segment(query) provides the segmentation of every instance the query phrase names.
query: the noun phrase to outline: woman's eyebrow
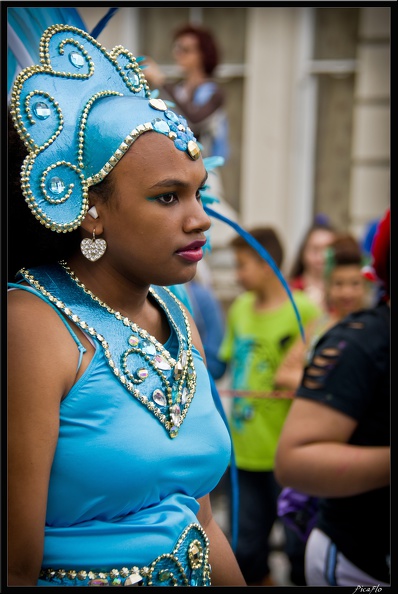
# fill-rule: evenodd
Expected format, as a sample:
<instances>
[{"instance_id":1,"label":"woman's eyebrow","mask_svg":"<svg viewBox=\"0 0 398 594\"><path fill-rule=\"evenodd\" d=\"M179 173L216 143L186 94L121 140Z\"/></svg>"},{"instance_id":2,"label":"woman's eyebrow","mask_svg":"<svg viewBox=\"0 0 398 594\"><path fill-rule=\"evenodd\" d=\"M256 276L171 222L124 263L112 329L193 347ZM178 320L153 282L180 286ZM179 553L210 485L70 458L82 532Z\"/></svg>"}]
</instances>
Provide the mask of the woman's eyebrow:
<instances>
[{"instance_id":1,"label":"woman's eyebrow","mask_svg":"<svg viewBox=\"0 0 398 594\"><path fill-rule=\"evenodd\" d=\"M185 187L189 186L189 183L175 178L165 178L167 179L159 180L157 183L150 187L150 189L156 188L159 187L173 187L177 186L181 187ZM206 170L206 173L200 185L204 185L208 177L208 173Z\"/></svg>"},{"instance_id":2,"label":"woman's eyebrow","mask_svg":"<svg viewBox=\"0 0 398 594\"><path fill-rule=\"evenodd\" d=\"M159 180L157 183L150 187L150 189L156 188L159 187L169 187L176 186L185 187L189 185L188 183L178 179L169 178L165 178L167 179Z\"/></svg>"}]
</instances>

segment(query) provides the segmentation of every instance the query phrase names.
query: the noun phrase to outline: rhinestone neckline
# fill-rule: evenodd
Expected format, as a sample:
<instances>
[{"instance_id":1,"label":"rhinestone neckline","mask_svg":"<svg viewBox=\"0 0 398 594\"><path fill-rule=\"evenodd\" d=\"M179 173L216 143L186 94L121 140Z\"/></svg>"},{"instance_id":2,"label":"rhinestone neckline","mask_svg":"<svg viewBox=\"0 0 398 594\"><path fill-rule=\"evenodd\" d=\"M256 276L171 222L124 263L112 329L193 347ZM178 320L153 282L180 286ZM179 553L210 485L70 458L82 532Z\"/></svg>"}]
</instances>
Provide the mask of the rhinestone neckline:
<instances>
[{"instance_id":1,"label":"rhinestone neckline","mask_svg":"<svg viewBox=\"0 0 398 594\"><path fill-rule=\"evenodd\" d=\"M196 390L196 373L193 358L191 332L188 318L181 304L174 294L166 287L158 287L169 295L178 307L178 313L185 326L185 334L180 330L166 303L152 286L148 290L163 310L178 339L178 349L177 358L173 358L167 349L155 337L101 300L80 281L65 261L60 261L59 265L69 279L99 306L115 317L126 328L114 342L111 331L107 337L109 326L101 327L101 321L97 322L101 331L91 326L59 298L48 291L40 282L40 268L31 271L24 269L20 271L27 281L52 302L56 307L62 311L78 326L98 340L102 347L109 366L122 385L154 415L165 428L171 438L176 437L185 418ZM84 318L87 305L81 304Z\"/></svg>"},{"instance_id":2,"label":"rhinestone neckline","mask_svg":"<svg viewBox=\"0 0 398 594\"><path fill-rule=\"evenodd\" d=\"M143 338L147 338L161 351L168 352L156 338L148 333L145 329L140 328L136 323L130 321L130 319L108 305L98 297L81 282L73 271L68 265L66 261L62 260L59 263L72 280L87 294L102 307L115 316L117 320L122 321L126 326L130 326L134 332L139 332ZM183 343L182 335L178 327L174 321L162 299L158 296L152 287L150 287L149 291L165 312L169 322L171 322L178 338L179 346ZM181 309L183 314L188 337L188 342L191 346L191 332L189 323L186 315L182 308ZM168 357L174 366L176 362L168 353ZM171 291L169 291L170 295L174 297L175 301L178 302Z\"/></svg>"}]
</instances>

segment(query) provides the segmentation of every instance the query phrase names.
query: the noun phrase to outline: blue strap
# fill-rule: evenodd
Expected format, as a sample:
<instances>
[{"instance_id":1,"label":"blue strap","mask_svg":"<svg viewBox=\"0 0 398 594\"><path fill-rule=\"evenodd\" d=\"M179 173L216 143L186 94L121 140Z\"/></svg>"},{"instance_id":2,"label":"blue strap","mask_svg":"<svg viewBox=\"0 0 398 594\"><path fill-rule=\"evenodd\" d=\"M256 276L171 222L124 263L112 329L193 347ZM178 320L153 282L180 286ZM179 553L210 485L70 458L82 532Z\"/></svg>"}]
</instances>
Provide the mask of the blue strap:
<instances>
[{"instance_id":1,"label":"blue strap","mask_svg":"<svg viewBox=\"0 0 398 594\"><path fill-rule=\"evenodd\" d=\"M231 489L231 507L232 511L231 515L231 519L232 527L231 525L232 548L234 552L236 552L238 536L239 503L239 492L237 470L234 452L233 443L231 438L231 456L230 467ZM231 436L229 425L222 402L213 378L209 371L209 375L212 393L216 406L220 414L224 421L230 435Z\"/></svg>"},{"instance_id":2,"label":"blue strap","mask_svg":"<svg viewBox=\"0 0 398 594\"><path fill-rule=\"evenodd\" d=\"M337 556L337 549L336 545L332 542L330 542L327 553L325 572L325 578L328 583L332 586L337 586L336 576Z\"/></svg>"},{"instance_id":3,"label":"blue strap","mask_svg":"<svg viewBox=\"0 0 398 594\"><path fill-rule=\"evenodd\" d=\"M303 341L305 341L304 329L302 323L301 317L288 284L273 259L264 247L248 232L237 223L229 219L206 205L203 206L208 215L218 219L224 222L236 230L247 242L252 248L256 250L259 254L270 266L282 284L293 306Z\"/></svg>"},{"instance_id":4,"label":"blue strap","mask_svg":"<svg viewBox=\"0 0 398 594\"><path fill-rule=\"evenodd\" d=\"M67 328L75 342L79 351L79 358L77 368L77 373L80 368L81 363L83 354L87 351L79 340L77 336L74 332L71 327L58 308L55 306L41 294L37 291L31 287L17 283L8 283L8 287L11 288L21 289L31 293L35 295L40 298L53 308L59 316Z\"/></svg>"},{"instance_id":5,"label":"blue strap","mask_svg":"<svg viewBox=\"0 0 398 594\"><path fill-rule=\"evenodd\" d=\"M96 39L105 27L109 21L119 9L119 7L114 7L116 8L109 8L109 9L106 14L102 18L93 29L90 34L94 39Z\"/></svg>"}]
</instances>

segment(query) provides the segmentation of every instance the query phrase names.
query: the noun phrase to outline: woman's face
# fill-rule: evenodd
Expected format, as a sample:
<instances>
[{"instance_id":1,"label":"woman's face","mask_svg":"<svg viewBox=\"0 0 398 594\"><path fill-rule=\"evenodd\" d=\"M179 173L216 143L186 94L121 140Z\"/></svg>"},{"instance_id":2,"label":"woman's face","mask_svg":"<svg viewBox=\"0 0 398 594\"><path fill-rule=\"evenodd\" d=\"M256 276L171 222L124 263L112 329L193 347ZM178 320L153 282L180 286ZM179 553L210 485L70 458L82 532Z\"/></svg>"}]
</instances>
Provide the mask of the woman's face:
<instances>
[{"instance_id":1,"label":"woman's face","mask_svg":"<svg viewBox=\"0 0 398 594\"><path fill-rule=\"evenodd\" d=\"M205 182L207 175L202 158L194 161L184 152L178 150L170 139L156 132L148 132L139 137L112 171L112 195L106 203L96 203L103 227L102 237L107 243L107 249L100 262L140 285L156 284L165 285L183 283L192 279L196 272L197 263L202 257L202 248L206 239L204 233L210 226L210 219L204 210L200 199L199 190Z\"/></svg>"},{"instance_id":2,"label":"woman's face","mask_svg":"<svg viewBox=\"0 0 398 594\"><path fill-rule=\"evenodd\" d=\"M192 34L184 34L177 38L174 43L172 49L173 57L177 65L185 71L193 69L201 68L202 64L202 55L199 46L199 42L196 36Z\"/></svg>"},{"instance_id":3,"label":"woman's face","mask_svg":"<svg viewBox=\"0 0 398 594\"><path fill-rule=\"evenodd\" d=\"M303 256L304 270L319 276L323 275L325 259L325 248L330 245L334 238L333 232L325 229L315 229L310 234L303 252Z\"/></svg>"},{"instance_id":4,"label":"woman's face","mask_svg":"<svg viewBox=\"0 0 398 594\"><path fill-rule=\"evenodd\" d=\"M338 265L331 271L327 289L329 305L336 314L341 318L364 307L366 295L366 283L361 271L361 266L354 264L348 265Z\"/></svg>"}]
</instances>

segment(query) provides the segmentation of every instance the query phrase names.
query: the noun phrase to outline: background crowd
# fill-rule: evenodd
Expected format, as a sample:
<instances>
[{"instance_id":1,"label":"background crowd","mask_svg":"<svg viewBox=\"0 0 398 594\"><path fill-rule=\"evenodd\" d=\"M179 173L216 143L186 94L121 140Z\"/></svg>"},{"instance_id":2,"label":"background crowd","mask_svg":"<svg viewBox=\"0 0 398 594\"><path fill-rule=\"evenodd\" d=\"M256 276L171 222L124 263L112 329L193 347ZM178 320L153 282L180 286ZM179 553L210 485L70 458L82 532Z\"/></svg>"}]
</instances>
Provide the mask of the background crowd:
<instances>
[{"instance_id":1,"label":"background crowd","mask_svg":"<svg viewBox=\"0 0 398 594\"><path fill-rule=\"evenodd\" d=\"M210 374L219 386L227 387L226 407L238 482L233 481L230 467L219 482L228 501L226 534L230 540L233 526L237 521L236 579L240 580L239 570L248 586L280 585L270 562L273 530L277 524L283 530L282 545L289 567L289 582L294 585L389 585L389 483L390 479L389 382L390 212L369 223L366 236L359 236L335 225L321 213L314 213L313 222L304 235L289 271L285 269L285 254L289 239L274 226L262 225L249 228L251 235L264 247L287 278L305 332L305 341L287 293L273 269L242 237L234 237L227 247L233 257L238 293L231 304L222 303L214 290L213 273L205 257L194 278L186 282L187 303L198 330ZM225 108L228 97L213 76L221 58L215 36L209 29L189 24L176 29L172 38L172 53L182 77L171 82L149 54L142 63L150 88L156 88L187 121L207 157L220 156L227 160L230 153L229 126ZM220 198L224 193L221 178L214 171L208 181L209 191ZM239 494L239 507L233 506L234 488ZM212 230L205 229L211 247ZM212 496L216 506L217 487ZM305 517L306 525L298 524Z\"/></svg>"}]
</instances>

